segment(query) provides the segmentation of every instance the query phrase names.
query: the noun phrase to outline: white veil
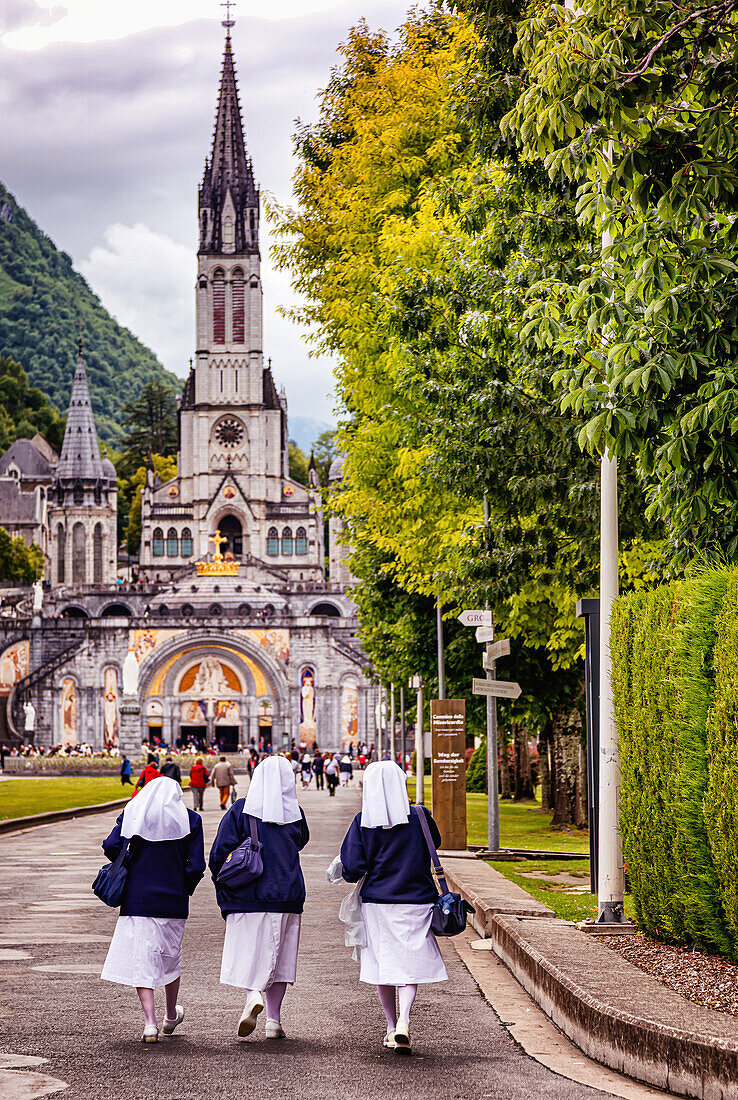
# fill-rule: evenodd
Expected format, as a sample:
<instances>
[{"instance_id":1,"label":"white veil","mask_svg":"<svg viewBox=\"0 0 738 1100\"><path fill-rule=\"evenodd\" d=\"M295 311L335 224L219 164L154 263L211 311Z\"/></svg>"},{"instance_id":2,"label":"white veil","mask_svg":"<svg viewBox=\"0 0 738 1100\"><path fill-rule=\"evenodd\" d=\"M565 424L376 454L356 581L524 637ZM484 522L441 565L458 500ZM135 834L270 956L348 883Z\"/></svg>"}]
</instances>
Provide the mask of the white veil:
<instances>
[{"instance_id":1,"label":"white veil","mask_svg":"<svg viewBox=\"0 0 738 1100\"><path fill-rule=\"evenodd\" d=\"M182 800L182 790L179 783L170 778L161 776L148 782L137 795L128 802L124 810L121 831L122 836L128 838L137 836L148 841L158 841L182 839L190 833L191 829L187 810Z\"/></svg>"},{"instance_id":2,"label":"white veil","mask_svg":"<svg viewBox=\"0 0 738 1100\"><path fill-rule=\"evenodd\" d=\"M301 815L296 793L295 777L291 764L282 756L268 756L255 768L244 804L243 812L267 822L282 824L300 821Z\"/></svg>"},{"instance_id":3,"label":"white veil","mask_svg":"<svg viewBox=\"0 0 738 1100\"><path fill-rule=\"evenodd\" d=\"M407 793L405 772L393 761L381 761L370 764L364 773L363 782L362 814L360 823L362 827L371 828L381 827L387 829L409 821L410 807Z\"/></svg>"}]
</instances>

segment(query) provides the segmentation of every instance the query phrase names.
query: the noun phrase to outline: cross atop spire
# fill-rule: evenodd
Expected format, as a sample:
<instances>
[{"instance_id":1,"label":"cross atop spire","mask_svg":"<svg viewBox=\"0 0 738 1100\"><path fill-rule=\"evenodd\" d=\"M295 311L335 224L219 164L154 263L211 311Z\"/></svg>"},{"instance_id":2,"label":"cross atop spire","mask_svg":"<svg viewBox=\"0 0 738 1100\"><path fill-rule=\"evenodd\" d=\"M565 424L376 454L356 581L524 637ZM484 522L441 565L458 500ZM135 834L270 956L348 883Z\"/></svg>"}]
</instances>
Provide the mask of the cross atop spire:
<instances>
[{"instance_id":1,"label":"cross atop spire","mask_svg":"<svg viewBox=\"0 0 738 1100\"><path fill-rule=\"evenodd\" d=\"M231 7L235 7L235 0L225 0L220 5L226 9L226 19L222 21L222 25L228 32L234 25L236 20L232 20L230 16L230 11Z\"/></svg>"}]
</instances>

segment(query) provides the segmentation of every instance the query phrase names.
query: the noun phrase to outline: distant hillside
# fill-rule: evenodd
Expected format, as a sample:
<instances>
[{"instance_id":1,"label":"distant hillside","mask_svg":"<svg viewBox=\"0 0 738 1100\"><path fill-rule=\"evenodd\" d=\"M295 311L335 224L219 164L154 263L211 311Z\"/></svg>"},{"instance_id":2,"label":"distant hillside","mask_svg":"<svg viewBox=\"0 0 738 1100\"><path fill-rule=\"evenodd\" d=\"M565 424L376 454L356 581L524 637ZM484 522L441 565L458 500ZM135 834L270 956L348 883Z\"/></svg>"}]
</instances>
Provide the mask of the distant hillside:
<instances>
[{"instance_id":1,"label":"distant hillside","mask_svg":"<svg viewBox=\"0 0 738 1100\"><path fill-rule=\"evenodd\" d=\"M0 356L10 356L22 365L32 386L38 387L62 414L66 415L72 382L78 337L77 322L81 321L85 360L96 422L101 438L116 446L122 438L122 407L139 393L144 383L159 378L178 392L183 382L166 370L151 351L110 316L82 276L73 270L70 256L58 249L0 183Z\"/></svg>"}]
</instances>

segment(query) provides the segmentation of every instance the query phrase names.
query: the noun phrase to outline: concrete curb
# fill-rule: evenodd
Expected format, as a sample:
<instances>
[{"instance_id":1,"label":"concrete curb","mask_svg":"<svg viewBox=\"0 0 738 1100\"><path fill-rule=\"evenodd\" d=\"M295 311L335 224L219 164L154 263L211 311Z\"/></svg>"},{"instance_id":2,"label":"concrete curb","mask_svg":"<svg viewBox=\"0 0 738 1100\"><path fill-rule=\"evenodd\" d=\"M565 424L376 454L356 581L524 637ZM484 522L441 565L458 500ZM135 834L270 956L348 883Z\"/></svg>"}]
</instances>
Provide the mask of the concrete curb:
<instances>
[{"instance_id":1,"label":"concrete curb","mask_svg":"<svg viewBox=\"0 0 738 1100\"><path fill-rule=\"evenodd\" d=\"M688 1002L613 953L595 943L568 922L553 918L549 911L519 890L538 909L535 913L498 881L512 885L486 864L470 864L454 857L443 860L449 883L476 908L471 922L480 936L490 939L494 952L556 1026L589 1057L621 1073L674 1094L706 1100L738 1100L738 1019ZM512 912L517 899L521 903L521 913ZM480 890L480 881L486 871L486 880Z\"/></svg>"},{"instance_id":2,"label":"concrete curb","mask_svg":"<svg viewBox=\"0 0 738 1100\"><path fill-rule=\"evenodd\" d=\"M100 804L66 809L11 819L0 820L0 835L11 833L38 826L56 823L79 817L121 809L128 803L129 797Z\"/></svg>"}]
</instances>

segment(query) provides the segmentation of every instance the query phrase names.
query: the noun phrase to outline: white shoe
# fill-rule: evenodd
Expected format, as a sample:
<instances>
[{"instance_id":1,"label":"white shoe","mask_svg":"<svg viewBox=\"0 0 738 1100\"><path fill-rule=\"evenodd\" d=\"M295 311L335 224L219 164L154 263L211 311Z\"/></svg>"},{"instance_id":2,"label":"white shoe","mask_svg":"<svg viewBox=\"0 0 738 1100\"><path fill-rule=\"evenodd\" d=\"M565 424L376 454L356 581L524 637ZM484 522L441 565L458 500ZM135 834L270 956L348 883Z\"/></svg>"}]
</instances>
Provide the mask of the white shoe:
<instances>
[{"instance_id":1,"label":"white shoe","mask_svg":"<svg viewBox=\"0 0 738 1100\"><path fill-rule=\"evenodd\" d=\"M244 1037L249 1035L255 1030L258 1015L264 1010L265 1004L264 998L260 992L254 992L249 997L247 1001L242 1015L239 1021L237 1032L239 1037Z\"/></svg>"},{"instance_id":2,"label":"white shoe","mask_svg":"<svg viewBox=\"0 0 738 1100\"><path fill-rule=\"evenodd\" d=\"M267 1018L266 1022L265 1033L266 1039L279 1039L284 1037L285 1033L280 1021L278 1021Z\"/></svg>"},{"instance_id":3,"label":"white shoe","mask_svg":"<svg viewBox=\"0 0 738 1100\"><path fill-rule=\"evenodd\" d=\"M183 1007L177 1003L176 1008L176 1017L174 1020L170 1020L165 1016L162 1026L162 1033L165 1035L171 1035L179 1024L184 1020L185 1013Z\"/></svg>"},{"instance_id":4,"label":"white shoe","mask_svg":"<svg viewBox=\"0 0 738 1100\"><path fill-rule=\"evenodd\" d=\"M142 1035L142 1041L145 1043L154 1043L158 1042L159 1030L156 1025L146 1025Z\"/></svg>"},{"instance_id":5,"label":"white shoe","mask_svg":"<svg viewBox=\"0 0 738 1100\"><path fill-rule=\"evenodd\" d=\"M409 1023L405 1020L398 1020L394 1035L394 1048L396 1053L401 1054L411 1054L411 1045L409 1033Z\"/></svg>"},{"instance_id":6,"label":"white shoe","mask_svg":"<svg viewBox=\"0 0 738 1100\"><path fill-rule=\"evenodd\" d=\"M389 1029L383 1039L383 1047L390 1049L395 1049L396 1045L395 1040L395 1032Z\"/></svg>"}]
</instances>

